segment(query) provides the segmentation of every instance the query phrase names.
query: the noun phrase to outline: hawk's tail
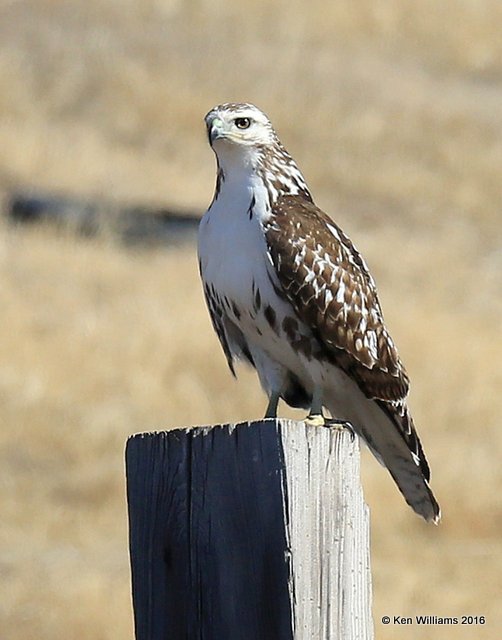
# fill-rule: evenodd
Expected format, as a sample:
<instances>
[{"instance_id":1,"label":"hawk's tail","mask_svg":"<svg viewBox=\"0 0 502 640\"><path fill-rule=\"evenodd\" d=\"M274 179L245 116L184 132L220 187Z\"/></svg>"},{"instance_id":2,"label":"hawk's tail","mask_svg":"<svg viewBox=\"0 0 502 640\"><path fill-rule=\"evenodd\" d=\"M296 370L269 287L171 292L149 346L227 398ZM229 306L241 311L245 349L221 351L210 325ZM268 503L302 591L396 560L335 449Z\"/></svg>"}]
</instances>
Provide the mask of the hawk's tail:
<instances>
[{"instance_id":1,"label":"hawk's tail","mask_svg":"<svg viewBox=\"0 0 502 640\"><path fill-rule=\"evenodd\" d=\"M427 521L438 524L441 516L439 506L429 486L430 471L420 441L414 427L410 413L405 403L393 403L364 399L352 416L348 418L379 461L387 468L410 507Z\"/></svg>"}]
</instances>

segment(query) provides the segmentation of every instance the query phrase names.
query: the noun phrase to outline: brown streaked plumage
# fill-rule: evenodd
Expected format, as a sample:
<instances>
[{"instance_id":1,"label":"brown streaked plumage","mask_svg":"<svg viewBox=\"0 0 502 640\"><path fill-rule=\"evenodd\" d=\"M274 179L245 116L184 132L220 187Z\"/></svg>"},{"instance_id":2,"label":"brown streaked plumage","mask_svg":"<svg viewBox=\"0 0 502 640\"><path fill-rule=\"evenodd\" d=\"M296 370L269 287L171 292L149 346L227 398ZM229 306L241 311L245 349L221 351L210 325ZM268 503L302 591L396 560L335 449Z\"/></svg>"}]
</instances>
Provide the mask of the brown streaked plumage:
<instances>
[{"instance_id":1,"label":"brown streaked plumage","mask_svg":"<svg viewBox=\"0 0 502 640\"><path fill-rule=\"evenodd\" d=\"M291 196L282 196L273 206L270 221L264 225L266 240L281 285L298 318L314 332L318 341L323 347L320 356L331 360L346 373L352 376L367 397L389 401L402 399L408 392L409 380L396 348L386 329L373 280L365 264L349 239L332 220L311 202ZM299 251L303 252L302 260L298 260Z\"/></svg>"}]
</instances>

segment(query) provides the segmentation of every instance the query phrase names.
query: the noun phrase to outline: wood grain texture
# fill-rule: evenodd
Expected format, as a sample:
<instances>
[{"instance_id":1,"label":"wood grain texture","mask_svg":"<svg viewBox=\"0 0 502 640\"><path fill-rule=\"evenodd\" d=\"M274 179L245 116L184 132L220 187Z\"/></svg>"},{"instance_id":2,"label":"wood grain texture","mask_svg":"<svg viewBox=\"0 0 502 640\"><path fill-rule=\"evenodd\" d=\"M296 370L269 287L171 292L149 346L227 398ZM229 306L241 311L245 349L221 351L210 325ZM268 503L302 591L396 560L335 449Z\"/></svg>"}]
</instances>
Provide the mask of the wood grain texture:
<instances>
[{"instance_id":1,"label":"wood grain texture","mask_svg":"<svg viewBox=\"0 0 502 640\"><path fill-rule=\"evenodd\" d=\"M348 432L315 427L287 420L266 420L257 422L136 435L127 442L126 457L133 600L137 640L339 640L365 640L371 638L368 516L359 485L359 449Z\"/></svg>"},{"instance_id":2,"label":"wood grain texture","mask_svg":"<svg viewBox=\"0 0 502 640\"><path fill-rule=\"evenodd\" d=\"M371 613L371 583L369 537L369 511L364 502L360 478L359 440L346 429L308 426L302 423L282 421L281 430L285 460L287 495L286 501L288 541L291 557L292 580L291 584L294 618L295 640L306 640L311 637L321 640L372 640L373 628Z\"/></svg>"}]
</instances>

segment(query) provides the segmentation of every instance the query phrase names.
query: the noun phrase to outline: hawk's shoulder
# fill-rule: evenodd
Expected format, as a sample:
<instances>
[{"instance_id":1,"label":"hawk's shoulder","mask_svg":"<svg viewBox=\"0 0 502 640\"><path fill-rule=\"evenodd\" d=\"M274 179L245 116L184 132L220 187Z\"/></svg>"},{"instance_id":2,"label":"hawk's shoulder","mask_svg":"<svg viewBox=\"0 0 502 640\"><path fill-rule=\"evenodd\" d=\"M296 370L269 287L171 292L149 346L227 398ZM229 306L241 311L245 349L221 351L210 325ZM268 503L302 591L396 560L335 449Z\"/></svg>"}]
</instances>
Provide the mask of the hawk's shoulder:
<instances>
[{"instance_id":1,"label":"hawk's shoulder","mask_svg":"<svg viewBox=\"0 0 502 640\"><path fill-rule=\"evenodd\" d=\"M283 196L273 205L271 218L265 226L267 245L282 289L301 320L307 325L322 344L323 354L353 378L367 397L390 401L402 400L407 395L409 384L408 377L394 344L385 326L374 282L364 261L350 240L332 220L312 202L299 196Z\"/></svg>"}]
</instances>

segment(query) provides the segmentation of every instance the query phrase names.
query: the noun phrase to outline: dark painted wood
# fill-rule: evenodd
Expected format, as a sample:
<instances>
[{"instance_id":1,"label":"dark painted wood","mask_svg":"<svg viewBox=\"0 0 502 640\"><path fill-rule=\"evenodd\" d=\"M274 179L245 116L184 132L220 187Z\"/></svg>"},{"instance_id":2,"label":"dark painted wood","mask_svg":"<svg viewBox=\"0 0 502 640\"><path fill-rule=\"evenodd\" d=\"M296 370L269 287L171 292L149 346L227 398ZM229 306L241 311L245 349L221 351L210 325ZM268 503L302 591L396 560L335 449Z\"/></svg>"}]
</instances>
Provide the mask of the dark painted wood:
<instances>
[{"instance_id":1,"label":"dark painted wood","mask_svg":"<svg viewBox=\"0 0 502 640\"><path fill-rule=\"evenodd\" d=\"M136 640L291 640L293 636L288 580L289 570L283 507L283 453L278 423L273 420L207 429L198 428L132 436L127 443L126 456L133 596Z\"/></svg>"}]
</instances>

